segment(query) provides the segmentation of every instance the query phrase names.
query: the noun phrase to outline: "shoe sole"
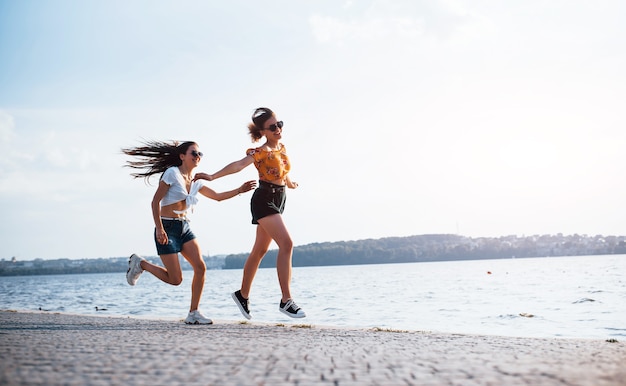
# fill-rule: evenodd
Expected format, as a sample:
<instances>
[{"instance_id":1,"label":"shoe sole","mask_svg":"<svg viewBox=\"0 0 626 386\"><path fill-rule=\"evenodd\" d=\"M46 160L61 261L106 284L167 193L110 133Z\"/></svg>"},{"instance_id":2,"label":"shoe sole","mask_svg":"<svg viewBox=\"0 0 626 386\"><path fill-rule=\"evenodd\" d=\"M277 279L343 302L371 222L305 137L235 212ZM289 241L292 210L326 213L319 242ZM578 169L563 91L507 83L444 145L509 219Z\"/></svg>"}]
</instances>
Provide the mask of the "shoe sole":
<instances>
[{"instance_id":1,"label":"shoe sole","mask_svg":"<svg viewBox=\"0 0 626 386\"><path fill-rule=\"evenodd\" d=\"M136 283L138 279L138 277L133 284L130 276L129 275L131 271L132 257L136 255L133 254L129 259L129 267L126 274L127 281L129 285L134 286ZM141 261L141 259L139 262L140 265Z\"/></svg>"},{"instance_id":2,"label":"shoe sole","mask_svg":"<svg viewBox=\"0 0 626 386\"><path fill-rule=\"evenodd\" d=\"M201 323L197 321L193 322L186 322L185 320L185 324L190 325L211 325L213 324L212 320L210 323Z\"/></svg>"},{"instance_id":3,"label":"shoe sole","mask_svg":"<svg viewBox=\"0 0 626 386\"><path fill-rule=\"evenodd\" d=\"M129 285L133 286L137 283L133 283L130 276L129 277L131 269L130 264L131 266L131 262L129 259L129 267L126 273L126 278Z\"/></svg>"},{"instance_id":4,"label":"shoe sole","mask_svg":"<svg viewBox=\"0 0 626 386\"><path fill-rule=\"evenodd\" d=\"M279 308L280 312L281 312L286 315L292 318L296 318L297 319L306 317L306 315L304 312L302 315L292 314L286 311L281 308Z\"/></svg>"},{"instance_id":5,"label":"shoe sole","mask_svg":"<svg viewBox=\"0 0 626 386\"><path fill-rule=\"evenodd\" d=\"M238 307L241 313L245 318L249 320L251 319L251 315L250 314L245 312L245 310L239 301L235 293L232 293L231 296Z\"/></svg>"},{"instance_id":6,"label":"shoe sole","mask_svg":"<svg viewBox=\"0 0 626 386\"><path fill-rule=\"evenodd\" d=\"M132 286L134 284L132 284L130 279L129 274L131 270L132 254L128 261L128 268L126 273L126 277L128 284Z\"/></svg>"}]
</instances>

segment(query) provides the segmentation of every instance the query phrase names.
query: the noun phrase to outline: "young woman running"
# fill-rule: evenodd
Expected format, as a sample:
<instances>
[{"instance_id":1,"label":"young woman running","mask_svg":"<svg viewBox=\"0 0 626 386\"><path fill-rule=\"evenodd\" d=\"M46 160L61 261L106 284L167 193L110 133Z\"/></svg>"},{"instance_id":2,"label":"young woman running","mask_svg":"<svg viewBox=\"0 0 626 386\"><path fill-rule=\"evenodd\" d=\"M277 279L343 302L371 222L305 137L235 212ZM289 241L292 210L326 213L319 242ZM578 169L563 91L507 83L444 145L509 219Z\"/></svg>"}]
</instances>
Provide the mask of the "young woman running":
<instances>
[{"instance_id":1,"label":"young woman running","mask_svg":"<svg viewBox=\"0 0 626 386\"><path fill-rule=\"evenodd\" d=\"M186 324L212 324L212 320L206 317L198 310L204 285L206 266L201 254L200 246L189 226L187 214L198 201L198 193L211 199L219 201L231 198L239 194L255 189L256 181L249 181L230 191L218 193L208 187L201 181L193 181L193 171L198 165L203 155L196 142L171 143L152 141L138 147L121 150L127 155L139 157L137 161L128 161L126 166L144 171L130 174L136 178L144 177L147 181L152 175L161 173L159 184L152 201L152 212L155 225L154 236L157 252L161 259L164 267L153 264L135 254L131 255L126 276L129 284L134 286L144 270L149 272L162 281L171 285L180 285L183 279L182 272L178 257L179 252L190 263L194 272L191 289L191 301L189 313L185 320Z\"/></svg>"},{"instance_id":2,"label":"young woman running","mask_svg":"<svg viewBox=\"0 0 626 386\"><path fill-rule=\"evenodd\" d=\"M294 189L299 185L290 179L288 174L291 167L285 146L281 143L283 122L278 120L274 112L268 108L262 107L255 110L252 117L252 122L248 124L249 133L254 143L265 137L265 142L260 147L248 149L244 158L229 164L215 174L198 173L195 178L212 180L238 172L252 164L257 168L259 177L259 184L251 199L252 224L257 225L255 243L244 265L241 288L231 295L245 318L250 319L249 296L253 280L261 262L273 239L279 247L277 259L277 272L282 295L278 310L292 318L303 318L307 314L293 301L290 288L292 265L293 242L281 215L284 211L286 199L286 188Z\"/></svg>"}]
</instances>

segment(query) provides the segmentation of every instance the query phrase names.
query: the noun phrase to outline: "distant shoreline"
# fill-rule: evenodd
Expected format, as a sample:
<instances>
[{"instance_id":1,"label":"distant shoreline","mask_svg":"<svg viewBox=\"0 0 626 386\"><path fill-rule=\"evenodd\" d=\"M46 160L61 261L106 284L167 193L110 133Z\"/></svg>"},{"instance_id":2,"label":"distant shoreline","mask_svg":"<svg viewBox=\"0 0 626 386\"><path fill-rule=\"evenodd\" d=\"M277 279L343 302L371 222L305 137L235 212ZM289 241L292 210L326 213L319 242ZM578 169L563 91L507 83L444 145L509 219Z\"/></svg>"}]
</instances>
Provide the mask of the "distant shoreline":
<instances>
[{"instance_id":1,"label":"distant shoreline","mask_svg":"<svg viewBox=\"0 0 626 386\"><path fill-rule=\"evenodd\" d=\"M109 258L112 260L118 259L115 269L107 270L103 270L91 269L87 270L79 269L74 270L70 269L52 270L45 269L41 270L25 270L29 273L18 273L19 270L6 272L0 271L0 277L38 276L53 275L93 274L120 273L124 273L127 268L127 258ZM417 263L440 262L463 261L489 260L524 259L558 258L563 257L586 256L590 258L604 256L623 255L621 254L598 254L596 255L570 255L548 256L535 256L496 258L487 258L481 259L477 258L459 259L425 260L421 261L399 262L366 262L358 264L351 263L328 265L299 265L295 267L312 267L335 266L350 266L388 264L400 264ZM160 257L148 257L148 260L160 265ZM192 271L192 268L185 262L182 266L182 271ZM207 267L207 270L222 270L241 269L239 268L213 268ZM90 259L78 260L85 263L85 265L89 265ZM260 269L271 268L276 268L273 266L261 266ZM53 262L56 260L49 260Z\"/></svg>"},{"instance_id":2,"label":"distant shoreline","mask_svg":"<svg viewBox=\"0 0 626 386\"><path fill-rule=\"evenodd\" d=\"M561 235L506 236L494 238L472 238L456 235L437 234L337 242L315 243L295 247L293 254L293 267L380 264L469 260L482 260L516 258L617 255L626 254L626 236L613 236ZM66 259L45 260L41 259L22 261L15 258L0 260L0 276L20 276L125 272L128 267L128 256L120 257L70 260ZM242 269L248 253L237 254L212 256L203 256L208 269ZM270 250L261 263L261 268L275 268L277 250ZM185 270L192 267L179 255L180 266ZM160 258L156 256L143 256L156 264L160 264Z\"/></svg>"}]
</instances>

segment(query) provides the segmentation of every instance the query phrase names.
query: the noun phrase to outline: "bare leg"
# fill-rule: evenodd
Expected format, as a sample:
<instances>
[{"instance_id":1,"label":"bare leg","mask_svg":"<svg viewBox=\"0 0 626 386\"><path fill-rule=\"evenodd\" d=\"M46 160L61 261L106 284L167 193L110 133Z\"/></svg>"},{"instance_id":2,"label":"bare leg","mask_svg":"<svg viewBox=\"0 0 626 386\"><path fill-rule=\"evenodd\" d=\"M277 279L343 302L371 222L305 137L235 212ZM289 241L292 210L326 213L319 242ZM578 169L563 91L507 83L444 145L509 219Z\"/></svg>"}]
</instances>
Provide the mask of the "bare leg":
<instances>
[{"instance_id":1,"label":"bare leg","mask_svg":"<svg viewBox=\"0 0 626 386\"><path fill-rule=\"evenodd\" d=\"M272 239L261 226L257 226L255 243L250 254L246 260L243 271L243 275L241 289L241 295L245 298L249 298L249 294L251 289L252 283L260 265L261 261L267 252Z\"/></svg>"},{"instance_id":2,"label":"bare leg","mask_svg":"<svg viewBox=\"0 0 626 386\"><path fill-rule=\"evenodd\" d=\"M206 265L201 255L201 251L198 243L196 239L193 239L183 244L181 253L185 259L189 262L193 269L194 273L192 281L190 311L194 311L198 309L202 294L205 280Z\"/></svg>"},{"instance_id":3,"label":"bare leg","mask_svg":"<svg viewBox=\"0 0 626 386\"><path fill-rule=\"evenodd\" d=\"M168 284L175 285L180 285L182 282L182 272L178 258L178 254L167 254L163 255L159 255L164 265L164 267L157 266L145 260L141 261L141 266L144 270L149 272L162 281Z\"/></svg>"},{"instance_id":4,"label":"bare leg","mask_svg":"<svg viewBox=\"0 0 626 386\"><path fill-rule=\"evenodd\" d=\"M279 249L277 259L277 272L282 294L282 303L291 298L290 287L292 268L292 263L293 243L288 231L280 214L275 214L259 219L259 225L278 245Z\"/></svg>"}]
</instances>

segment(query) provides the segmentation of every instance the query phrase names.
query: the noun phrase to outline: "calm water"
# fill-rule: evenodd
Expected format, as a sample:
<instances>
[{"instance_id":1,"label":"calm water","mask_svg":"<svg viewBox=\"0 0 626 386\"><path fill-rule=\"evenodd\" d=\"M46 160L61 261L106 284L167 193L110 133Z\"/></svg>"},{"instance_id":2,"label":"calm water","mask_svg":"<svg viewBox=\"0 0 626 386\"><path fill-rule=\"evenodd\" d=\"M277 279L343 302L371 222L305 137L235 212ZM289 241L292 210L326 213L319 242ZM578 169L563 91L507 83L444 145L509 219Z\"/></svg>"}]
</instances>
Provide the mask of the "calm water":
<instances>
[{"instance_id":1,"label":"calm water","mask_svg":"<svg viewBox=\"0 0 626 386\"><path fill-rule=\"evenodd\" d=\"M297 302L307 313L307 319L293 320L278 312L280 294L275 269L261 269L256 277L251 296L252 321L271 323L303 323L317 325L357 327L374 327L411 330L535 337L626 338L626 255L490 260L353 266L294 268L292 291ZM129 287L125 280L125 273L13 277L0 277L0 309L25 310L43 309L53 312L158 318L179 320L185 317L188 310L192 272L186 270L184 283L178 287L166 285L147 273L142 276L135 287ZM240 286L241 270L207 271L205 290L201 304L201 311L218 322L228 320L244 320L229 295ZM95 307L107 309L97 312Z\"/></svg>"}]
</instances>

